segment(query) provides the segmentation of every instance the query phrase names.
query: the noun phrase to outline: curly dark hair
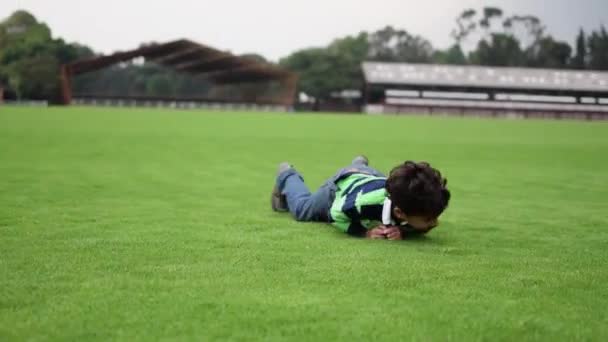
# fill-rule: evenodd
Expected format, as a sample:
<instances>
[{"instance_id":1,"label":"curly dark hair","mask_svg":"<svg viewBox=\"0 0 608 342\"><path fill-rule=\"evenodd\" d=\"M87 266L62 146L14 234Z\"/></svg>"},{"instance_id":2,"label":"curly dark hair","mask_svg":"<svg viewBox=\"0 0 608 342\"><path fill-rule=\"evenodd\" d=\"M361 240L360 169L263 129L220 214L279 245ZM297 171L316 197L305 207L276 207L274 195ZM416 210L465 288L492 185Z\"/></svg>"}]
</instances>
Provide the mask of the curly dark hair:
<instances>
[{"instance_id":1,"label":"curly dark hair","mask_svg":"<svg viewBox=\"0 0 608 342\"><path fill-rule=\"evenodd\" d=\"M392 202L407 215L418 216L422 216L436 218L447 208L451 195L447 187L447 179L443 178L440 172L431 167L430 163L407 161L392 170L386 182L386 189Z\"/></svg>"}]
</instances>

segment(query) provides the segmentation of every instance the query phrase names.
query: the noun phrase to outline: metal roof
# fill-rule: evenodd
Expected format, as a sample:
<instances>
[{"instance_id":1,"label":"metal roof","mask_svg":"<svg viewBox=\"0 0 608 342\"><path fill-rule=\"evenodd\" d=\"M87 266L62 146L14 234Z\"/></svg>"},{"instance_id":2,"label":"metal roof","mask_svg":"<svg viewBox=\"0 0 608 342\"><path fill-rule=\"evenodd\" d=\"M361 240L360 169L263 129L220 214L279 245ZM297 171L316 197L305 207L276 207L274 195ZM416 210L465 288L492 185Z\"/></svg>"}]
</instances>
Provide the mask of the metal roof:
<instances>
[{"instance_id":1,"label":"metal roof","mask_svg":"<svg viewBox=\"0 0 608 342\"><path fill-rule=\"evenodd\" d=\"M431 86L465 88L484 88L518 90L563 91L571 91L602 93L608 93L608 72L522 68L442 65L394 63L364 62L362 66L366 82L370 84Z\"/></svg>"},{"instance_id":2,"label":"metal roof","mask_svg":"<svg viewBox=\"0 0 608 342\"><path fill-rule=\"evenodd\" d=\"M291 72L273 64L265 63L251 58L238 56L187 40L183 39L166 43L149 45L125 52L118 52L111 55L96 57L78 61L66 65L68 71L74 74L78 74L96 70L118 63L130 60L137 57L143 57L147 60L178 71L207 76L215 82L242 82L268 80L293 76Z\"/></svg>"},{"instance_id":3,"label":"metal roof","mask_svg":"<svg viewBox=\"0 0 608 342\"><path fill-rule=\"evenodd\" d=\"M234 55L211 47L193 42L189 40L182 39L166 43L145 45L133 50L115 53L111 55L95 57L74 62L62 66L62 87L64 103L69 103L71 99L71 80L72 76L101 69L121 62L125 62L139 57L177 71L204 77L217 84L276 81L282 84L284 90L278 101L287 104L292 104L294 100L297 76L292 72L273 64L263 62L253 58Z\"/></svg>"}]
</instances>

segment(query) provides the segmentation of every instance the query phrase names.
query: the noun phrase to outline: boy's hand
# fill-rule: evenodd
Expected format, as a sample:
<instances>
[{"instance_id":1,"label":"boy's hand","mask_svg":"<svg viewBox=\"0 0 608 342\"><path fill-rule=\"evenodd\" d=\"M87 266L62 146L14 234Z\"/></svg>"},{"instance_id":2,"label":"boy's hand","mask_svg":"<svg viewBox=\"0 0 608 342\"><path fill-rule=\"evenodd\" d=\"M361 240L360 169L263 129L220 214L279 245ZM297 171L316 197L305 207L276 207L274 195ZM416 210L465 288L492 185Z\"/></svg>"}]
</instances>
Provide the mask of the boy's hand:
<instances>
[{"instance_id":1,"label":"boy's hand","mask_svg":"<svg viewBox=\"0 0 608 342\"><path fill-rule=\"evenodd\" d=\"M373 239L386 239L387 237L385 232L386 228L385 226L381 225L377 227L370 230L366 233L366 238Z\"/></svg>"},{"instance_id":2,"label":"boy's hand","mask_svg":"<svg viewBox=\"0 0 608 342\"><path fill-rule=\"evenodd\" d=\"M390 227L386 227L384 231L387 239L392 240L402 240L402 234L401 230L397 227L392 226Z\"/></svg>"},{"instance_id":3,"label":"boy's hand","mask_svg":"<svg viewBox=\"0 0 608 342\"><path fill-rule=\"evenodd\" d=\"M398 240L402 240L401 232L398 227L388 227L384 225L381 225L377 227L372 229L367 232L366 237L372 239L381 239Z\"/></svg>"}]
</instances>

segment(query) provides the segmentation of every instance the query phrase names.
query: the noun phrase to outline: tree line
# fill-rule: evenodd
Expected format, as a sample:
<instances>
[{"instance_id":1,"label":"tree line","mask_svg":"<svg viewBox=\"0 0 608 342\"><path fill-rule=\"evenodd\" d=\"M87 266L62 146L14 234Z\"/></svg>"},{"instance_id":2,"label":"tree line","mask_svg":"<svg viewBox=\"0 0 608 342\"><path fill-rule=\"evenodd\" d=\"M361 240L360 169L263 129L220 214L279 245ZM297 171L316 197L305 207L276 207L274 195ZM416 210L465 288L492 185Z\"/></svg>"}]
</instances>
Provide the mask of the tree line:
<instances>
[{"instance_id":1,"label":"tree line","mask_svg":"<svg viewBox=\"0 0 608 342\"><path fill-rule=\"evenodd\" d=\"M467 9L456 18L451 35L454 44L446 49L437 49L425 38L402 29L388 26L372 32L364 32L336 39L326 46L299 50L280 60L278 64L299 74L299 90L318 99L328 98L332 92L348 89L360 89L362 85L361 63L366 60L370 61L498 66L540 67L548 68L608 70L608 34L604 26L589 32L580 30L574 46L551 36L539 18L529 15L508 15L499 8L487 7L480 10ZM18 11L0 23L0 86L4 86L6 95L13 98L58 100L60 96L59 71L60 65L96 55L87 45L66 42L60 38L53 38L51 29L26 11ZM131 96L195 97L212 96L217 92L204 78L178 73L148 62L134 61L76 77L73 85L74 93ZM224 88L223 93L231 93L230 88ZM264 56L252 55L262 61Z\"/></svg>"},{"instance_id":2,"label":"tree line","mask_svg":"<svg viewBox=\"0 0 608 342\"><path fill-rule=\"evenodd\" d=\"M362 61L425 63L465 65L500 66L569 69L608 70L608 34L604 26L590 32L580 30L574 48L567 42L558 40L549 34L539 18L531 15L507 15L500 8L486 7L481 10L468 9L462 12L455 20L451 36L453 44L445 50L434 48L430 41L419 35L413 34L406 30L389 26L373 32L362 32L357 35L343 37L335 40L325 47L304 49L293 53L280 61L281 65L299 73L300 77L299 86L300 90L319 99L327 98L332 92L343 89L361 89L362 77L360 67Z\"/></svg>"}]
</instances>

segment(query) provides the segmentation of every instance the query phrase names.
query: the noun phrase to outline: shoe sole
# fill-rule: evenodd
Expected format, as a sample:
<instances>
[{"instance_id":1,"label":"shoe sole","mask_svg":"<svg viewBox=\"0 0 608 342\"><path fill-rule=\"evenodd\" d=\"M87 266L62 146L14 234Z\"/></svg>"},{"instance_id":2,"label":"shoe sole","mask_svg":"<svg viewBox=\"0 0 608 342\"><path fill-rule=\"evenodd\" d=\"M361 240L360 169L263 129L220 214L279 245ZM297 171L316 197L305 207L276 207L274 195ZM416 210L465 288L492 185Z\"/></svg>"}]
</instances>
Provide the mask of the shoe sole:
<instances>
[{"instance_id":1,"label":"shoe sole","mask_svg":"<svg viewBox=\"0 0 608 342\"><path fill-rule=\"evenodd\" d=\"M287 212L288 210L286 202L283 195L279 192L276 186L275 186L271 194L271 207L273 211L280 212Z\"/></svg>"}]
</instances>

